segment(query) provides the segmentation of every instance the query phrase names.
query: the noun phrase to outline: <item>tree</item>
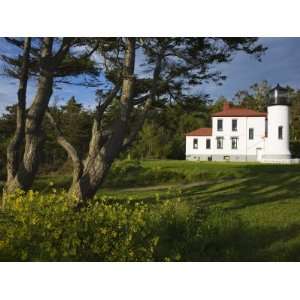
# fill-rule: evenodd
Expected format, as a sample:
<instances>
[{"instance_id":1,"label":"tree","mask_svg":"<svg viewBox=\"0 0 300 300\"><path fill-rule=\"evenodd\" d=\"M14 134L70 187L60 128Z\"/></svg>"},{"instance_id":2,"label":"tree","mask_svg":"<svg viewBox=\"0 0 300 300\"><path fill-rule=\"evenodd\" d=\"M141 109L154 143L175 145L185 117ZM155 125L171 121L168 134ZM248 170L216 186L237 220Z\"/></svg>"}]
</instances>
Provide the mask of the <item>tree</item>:
<instances>
[{"instance_id":1,"label":"tree","mask_svg":"<svg viewBox=\"0 0 300 300\"><path fill-rule=\"evenodd\" d=\"M242 107L255 110L261 112L262 112L266 111L267 107L267 101L271 87L266 80L265 80L258 83L256 83L251 86L250 87L249 91L238 91L235 96L235 102Z\"/></svg>"},{"instance_id":2,"label":"tree","mask_svg":"<svg viewBox=\"0 0 300 300\"><path fill-rule=\"evenodd\" d=\"M95 75L97 71L86 53L82 55L78 55L71 52L71 48L77 45L82 46L83 42L79 39L73 38L67 38L59 39L46 37L37 39L25 38L24 40L16 39L7 39L8 42L24 50L21 56L13 57L2 55L1 58L6 64L5 70L7 75L18 79L19 83L17 108L16 129L15 134L7 150L7 178L5 188L5 192L10 192L14 191L18 188L26 190L31 187L38 169L41 146L41 132L42 122L52 94L55 79L60 78L67 78L70 76L76 76L80 74L91 74ZM37 78L37 90L33 102L28 110L26 110L26 92L29 76ZM21 154L21 144L25 144L23 152Z\"/></svg>"},{"instance_id":3,"label":"tree","mask_svg":"<svg viewBox=\"0 0 300 300\"><path fill-rule=\"evenodd\" d=\"M217 82L225 78L222 74L210 68L217 63L229 61L235 51L242 51L255 55L259 58L265 49L260 45L256 45L257 38L145 38L141 39L133 38L117 38L113 40L100 41L99 52L106 70L105 74L112 87L107 91L100 91L101 96L95 114L89 148L85 160L81 160L76 150L65 137L51 114L47 115L56 132L58 143L67 151L73 162L73 181L69 192L85 203L94 195L103 182L114 160L131 145L136 138L145 121L151 108L159 108L164 109L167 103L185 102L193 93L194 86L210 80ZM147 66L144 78L141 74L135 75L134 71L137 63L135 58L137 49L142 53L143 65ZM113 105L117 105L112 118L108 112Z\"/></svg>"},{"instance_id":4,"label":"tree","mask_svg":"<svg viewBox=\"0 0 300 300\"><path fill-rule=\"evenodd\" d=\"M8 146L13 135L15 130L16 117L16 113L17 109L16 105L12 105L14 106L10 106L6 107L6 112L1 116L0 123L0 134L1 138L0 147L0 169L1 167L0 175L2 181L5 180L6 176L6 161L7 163L6 155Z\"/></svg>"},{"instance_id":5,"label":"tree","mask_svg":"<svg viewBox=\"0 0 300 300\"><path fill-rule=\"evenodd\" d=\"M59 128L63 131L66 138L74 147L78 152L79 157L83 159L86 152L87 152L92 124L93 112L84 108L73 95L67 102L66 104L59 106L55 105L49 107L49 110L55 119ZM41 149L40 164L39 172L45 173L51 171L56 171L62 168L67 172L71 166L71 159L67 154L62 147L57 144L56 135L52 128L52 126L46 117L43 123L43 128L41 140L42 145Z\"/></svg>"},{"instance_id":6,"label":"tree","mask_svg":"<svg viewBox=\"0 0 300 300\"><path fill-rule=\"evenodd\" d=\"M185 134L199 127L208 127L210 122L208 107L209 100L205 95L201 95L198 97L192 97L183 102L179 101L175 103L166 104L164 109L153 109L150 114L129 152L130 157L135 158L157 158L180 159L185 159Z\"/></svg>"},{"instance_id":7,"label":"tree","mask_svg":"<svg viewBox=\"0 0 300 300\"><path fill-rule=\"evenodd\" d=\"M214 113L218 112L223 110L224 103L226 102L230 102L226 97L222 96L221 96L210 106L210 110L211 114Z\"/></svg>"},{"instance_id":8,"label":"tree","mask_svg":"<svg viewBox=\"0 0 300 300\"><path fill-rule=\"evenodd\" d=\"M300 140L300 95L300 91L298 90L294 90L296 91L291 91L291 116L291 125L290 140L295 142L299 142Z\"/></svg>"}]
</instances>

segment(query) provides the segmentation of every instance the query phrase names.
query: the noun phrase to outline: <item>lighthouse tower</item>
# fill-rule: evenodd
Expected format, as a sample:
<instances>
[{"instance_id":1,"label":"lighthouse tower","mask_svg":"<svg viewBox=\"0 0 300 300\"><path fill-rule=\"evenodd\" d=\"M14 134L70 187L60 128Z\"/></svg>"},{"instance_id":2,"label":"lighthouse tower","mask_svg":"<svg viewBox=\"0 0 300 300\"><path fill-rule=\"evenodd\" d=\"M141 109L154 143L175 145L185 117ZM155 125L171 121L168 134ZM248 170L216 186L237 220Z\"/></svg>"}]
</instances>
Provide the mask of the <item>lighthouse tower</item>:
<instances>
[{"instance_id":1,"label":"lighthouse tower","mask_svg":"<svg viewBox=\"0 0 300 300\"><path fill-rule=\"evenodd\" d=\"M291 154L289 150L289 108L288 89L282 87L278 84L276 87L271 90L270 95L267 111L267 135L265 143L265 148L264 159L274 161L287 160L291 158Z\"/></svg>"}]
</instances>

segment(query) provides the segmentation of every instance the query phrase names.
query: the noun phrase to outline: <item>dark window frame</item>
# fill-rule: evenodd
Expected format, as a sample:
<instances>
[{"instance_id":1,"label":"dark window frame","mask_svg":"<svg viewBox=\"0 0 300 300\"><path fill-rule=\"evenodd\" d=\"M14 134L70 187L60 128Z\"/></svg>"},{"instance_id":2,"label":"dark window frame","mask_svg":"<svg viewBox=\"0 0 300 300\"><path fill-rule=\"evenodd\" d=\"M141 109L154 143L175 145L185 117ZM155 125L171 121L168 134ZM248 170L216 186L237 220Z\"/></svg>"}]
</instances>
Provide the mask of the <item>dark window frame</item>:
<instances>
[{"instance_id":1,"label":"dark window frame","mask_svg":"<svg viewBox=\"0 0 300 300\"><path fill-rule=\"evenodd\" d=\"M238 137L231 137L231 149L233 150L237 150L238 148Z\"/></svg>"},{"instance_id":2,"label":"dark window frame","mask_svg":"<svg viewBox=\"0 0 300 300\"><path fill-rule=\"evenodd\" d=\"M193 141L193 149L198 149L199 146L198 142L198 138L194 138Z\"/></svg>"},{"instance_id":3,"label":"dark window frame","mask_svg":"<svg viewBox=\"0 0 300 300\"><path fill-rule=\"evenodd\" d=\"M248 136L249 140L253 140L254 138L254 128L249 128Z\"/></svg>"},{"instance_id":4,"label":"dark window frame","mask_svg":"<svg viewBox=\"0 0 300 300\"><path fill-rule=\"evenodd\" d=\"M208 138L206 140L206 149L211 149L211 140L212 139Z\"/></svg>"},{"instance_id":5,"label":"dark window frame","mask_svg":"<svg viewBox=\"0 0 300 300\"><path fill-rule=\"evenodd\" d=\"M223 149L223 142L224 138L222 137L218 137L216 138L217 140L217 149ZM219 142L219 141L221 141L220 145Z\"/></svg>"},{"instance_id":6,"label":"dark window frame","mask_svg":"<svg viewBox=\"0 0 300 300\"><path fill-rule=\"evenodd\" d=\"M238 121L237 119L232 119L232 131L236 132L237 131ZM235 126L234 124L235 122Z\"/></svg>"},{"instance_id":7,"label":"dark window frame","mask_svg":"<svg viewBox=\"0 0 300 300\"><path fill-rule=\"evenodd\" d=\"M282 140L283 138L283 126L278 126L278 139Z\"/></svg>"},{"instance_id":8,"label":"dark window frame","mask_svg":"<svg viewBox=\"0 0 300 300\"><path fill-rule=\"evenodd\" d=\"M223 119L217 119L217 131L223 131ZM222 126L219 126L220 125Z\"/></svg>"}]
</instances>

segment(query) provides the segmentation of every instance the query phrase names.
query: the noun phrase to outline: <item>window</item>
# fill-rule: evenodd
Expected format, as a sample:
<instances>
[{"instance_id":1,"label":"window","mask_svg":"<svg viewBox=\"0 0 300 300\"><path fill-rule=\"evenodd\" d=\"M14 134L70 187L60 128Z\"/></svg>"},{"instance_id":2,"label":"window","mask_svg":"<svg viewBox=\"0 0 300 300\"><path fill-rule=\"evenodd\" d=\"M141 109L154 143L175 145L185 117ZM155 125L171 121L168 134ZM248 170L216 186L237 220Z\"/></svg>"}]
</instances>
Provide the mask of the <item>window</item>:
<instances>
[{"instance_id":1,"label":"window","mask_svg":"<svg viewBox=\"0 0 300 300\"><path fill-rule=\"evenodd\" d=\"M249 140L253 140L254 138L254 129L253 128L249 128Z\"/></svg>"},{"instance_id":2,"label":"window","mask_svg":"<svg viewBox=\"0 0 300 300\"><path fill-rule=\"evenodd\" d=\"M231 144L232 148L231 146L232 149L237 149L238 147L237 146L238 138L236 137L232 137L231 140Z\"/></svg>"},{"instance_id":3,"label":"window","mask_svg":"<svg viewBox=\"0 0 300 300\"><path fill-rule=\"evenodd\" d=\"M206 149L211 149L211 139L206 139Z\"/></svg>"},{"instance_id":4,"label":"window","mask_svg":"<svg viewBox=\"0 0 300 300\"><path fill-rule=\"evenodd\" d=\"M237 131L237 121L238 120L234 119L232 121L232 131Z\"/></svg>"},{"instance_id":5,"label":"window","mask_svg":"<svg viewBox=\"0 0 300 300\"><path fill-rule=\"evenodd\" d=\"M193 149L198 149L198 139L194 138L193 141Z\"/></svg>"},{"instance_id":6,"label":"window","mask_svg":"<svg viewBox=\"0 0 300 300\"><path fill-rule=\"evenodd\" d=\"M278 139L283 139L283 126L279 126L278 129Z\"/></svg>"},{"instance_id":7,"label":"window","mask_svg":"<svg viewBox=\"0 0 300 300\"><path fill-rule=\"evenodd\" d=\"M217 122L217 131L223 131L223 120L222 119L218 119Z\"/></svg>"},{"instance_id":8,"label":"window","mask_svg":"<svg viewBox=\"0 0 300 300\"><path fill-rule=\"evenodd\" d=\"M223 149L223 137L217 137L217 149Z\"/></svg>"}]
</instances>

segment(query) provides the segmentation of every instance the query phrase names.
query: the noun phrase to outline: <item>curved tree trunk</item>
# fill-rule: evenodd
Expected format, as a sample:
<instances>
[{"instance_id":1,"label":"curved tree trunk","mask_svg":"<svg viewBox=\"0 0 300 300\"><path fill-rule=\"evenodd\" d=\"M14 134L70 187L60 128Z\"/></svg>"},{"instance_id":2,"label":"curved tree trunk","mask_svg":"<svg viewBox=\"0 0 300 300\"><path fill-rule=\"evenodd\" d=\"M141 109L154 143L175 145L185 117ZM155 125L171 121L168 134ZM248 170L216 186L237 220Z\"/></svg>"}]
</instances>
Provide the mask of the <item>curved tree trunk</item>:
<instances>
[{"instance_id":1,"label":"curved tree trunk","mask_svg":"<svg viewBox=\"0 0 300 300\"><path fill-rule=\"evenodd\" d=\"M129 38L125 55L123 75L123 82L121 100L121 110L119 119L112 128L112 134L107 138L103 136L96 120L94 122L91 140L89 148L89 153L85 162L82 176L76 181L74 181L69 191L69 193L81 201L80 206L86 204L89 199L93 198L105 179L109 171L114 160L118 157L120 153L132 144L143 125L146 115L155 96L156 92L156 85L160 75L161 65L161 56L158 57L153 75L153 86L140 117L135 124L129 124L129 115L132 108L132 94L134 82L133 73L134 75L135 49L134 40Z\"/></svg>"},{"instance_id":2,"label":"curved tree trunk","mask_svg":"<svg viewBox=\"0 0 300 300\"><path fill-rule=\"evenodd\" d=\"M74 181L69 190L69 194L75 197L80 200L84 203L89 199L94 197L99 187L103 182L106 177L111 166L112 162L104 161L96 159L95 161L95 165L90 167L86 169L84 174L75 182Z\"/></svg>"},{"instance_id":3,"label":"curved tree trunk","mask_svg":"<svg viewBox=\"0 0 300 300\"><path fill-rule=\"evenodd\" d=\"M134 141L139 131L143 125L146 115L155 96L156 92L156 85L159 78L161 66L161 56L158 57L153 75L153 84L150 94L143 98L147 100L142 111L140 111L141 115L134 124L129 124L129 117L132 110L133 102L134 73L135 57L135 38L127 38L122 77L122 90L120 102L120 113L119 117L113 124L111 129L108 133L103 131L101 127L102 118L106 108L108 107L116 95L119 89L117 86L106 98L104 102L97 107L96 115L94 120L88 155L84 162L81 162L75 149L62 135L50 113L47 114L48 117L57 134L57 141L64 149L72 159L73 165L73 181L68 193L80 200L79 207L87 204L89 199L93 198L99 188L105 179L110 169L113 162L119 155L124 150Z\"/></svg>"},{"instance_id":4,"label":"curved tree trunk","mask_svg":"<svg viewBox=\"0 0 300 300\"><path fill-rule=\"evenodd\" d=\"M104 180L115 158L120 154L127 132L129 115L132 108L132 99L134 80L135 54L135 38L127 38L126 46L123 69L123 75L122 92L120 102L120 118L115 123L112 129L113 131L109 138L105 138L96 119L94 122L88 157L85 161L83 173L79 180L74 181L68 193L85 202L94 196L97 190Z\"/></svg>"}]
</instances>

